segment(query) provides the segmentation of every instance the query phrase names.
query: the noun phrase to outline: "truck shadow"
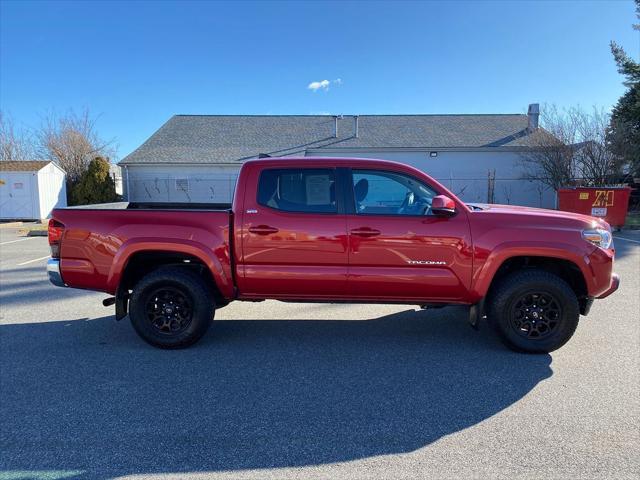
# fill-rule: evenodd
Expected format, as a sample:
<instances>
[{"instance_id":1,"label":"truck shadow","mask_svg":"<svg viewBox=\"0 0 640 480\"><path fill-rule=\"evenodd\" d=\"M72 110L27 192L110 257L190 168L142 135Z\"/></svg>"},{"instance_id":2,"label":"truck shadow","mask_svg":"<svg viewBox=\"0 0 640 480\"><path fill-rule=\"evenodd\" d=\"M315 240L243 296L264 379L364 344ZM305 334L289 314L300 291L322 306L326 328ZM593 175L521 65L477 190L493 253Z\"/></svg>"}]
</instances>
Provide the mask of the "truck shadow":
<instances>
[{"instance_id":1,"label":"truck shadow","mask_svg":"<svg viewBox=\"0 0 640 480\"><path fill-rule=\"evenodd\" d=\"M102 478L143 473L228 471L316 465L414 451L447 435L473 426L515 403L552 374L550 355L533 356L512 353L499 345L487 328L475 333L467 326L461 309L449 308L429 313L410 310L366 321L267 320L217 321L205 339L189 350L161 352L139 341L127 321L116 323L112 316L91 320L5 325L0 326L2 454L0 472L69 471L83 478Z\"/></svg>"}]
</instances>

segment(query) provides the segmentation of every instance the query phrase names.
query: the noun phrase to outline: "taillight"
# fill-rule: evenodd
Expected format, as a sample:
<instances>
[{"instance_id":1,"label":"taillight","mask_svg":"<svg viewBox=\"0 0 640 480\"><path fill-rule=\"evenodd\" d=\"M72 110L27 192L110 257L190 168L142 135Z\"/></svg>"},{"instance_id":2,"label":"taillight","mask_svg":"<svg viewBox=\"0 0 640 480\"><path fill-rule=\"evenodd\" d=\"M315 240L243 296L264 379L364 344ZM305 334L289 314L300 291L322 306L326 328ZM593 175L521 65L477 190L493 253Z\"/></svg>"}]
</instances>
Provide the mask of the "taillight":
<instances>
[{"instance_id":1,"label":"taillight","mask_svg":"<svg viewBox=\"0 0 640 480\"><path fill-rule=\"evenodd\" d=\"M50 219L48 225L48 239L51 250L51 258L60 258L60 246L61 240L64 230L64 225L61 223L53 219Z\"/></svg>"}]
</instances>

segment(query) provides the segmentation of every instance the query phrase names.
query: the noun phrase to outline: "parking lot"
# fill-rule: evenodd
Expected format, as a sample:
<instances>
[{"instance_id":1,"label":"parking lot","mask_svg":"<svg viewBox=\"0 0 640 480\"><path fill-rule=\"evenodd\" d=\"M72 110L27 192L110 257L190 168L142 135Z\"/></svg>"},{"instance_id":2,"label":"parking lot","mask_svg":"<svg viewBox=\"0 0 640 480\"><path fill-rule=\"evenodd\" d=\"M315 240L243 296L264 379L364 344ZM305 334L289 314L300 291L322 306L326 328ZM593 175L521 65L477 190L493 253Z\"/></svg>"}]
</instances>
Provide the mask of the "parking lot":
<instances>
[{"instance_id":1,"label":"parking lot","mask_svg":"<svg viewBox=\"0 0 640 480\"><path fill-rule=\"evenodd\" d=\"M51 287L44 269L49 250L46 239L20 237L14 229L0 227L0 479L115 478L469 478L639 478L640 469L640 231L616 233L616 270L623 278L619 292L595 304L568 345L550 355L522 355L505 350L484 324L478 333L468 327L463 308L422 311L410 306L235 303L217 312L213 327L202 341L188 350L164 351L150 347L137 337L128 321L115 322L112 308L102 307L103 294Z\"/></svg>"}]
</instances>

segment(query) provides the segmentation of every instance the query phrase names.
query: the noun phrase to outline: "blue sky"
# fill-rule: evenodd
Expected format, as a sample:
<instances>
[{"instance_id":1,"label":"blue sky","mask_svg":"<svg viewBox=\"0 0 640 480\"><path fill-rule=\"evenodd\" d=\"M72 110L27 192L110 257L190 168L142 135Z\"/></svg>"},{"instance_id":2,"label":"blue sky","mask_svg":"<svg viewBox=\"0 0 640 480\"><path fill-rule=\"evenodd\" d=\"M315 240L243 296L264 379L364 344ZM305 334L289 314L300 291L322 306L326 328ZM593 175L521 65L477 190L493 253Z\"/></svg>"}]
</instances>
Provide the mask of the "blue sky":
<instances>
[{"instance_id":1,"label":"blue sky","mask_svg":"<svg viewBox=\"0 0 640 480\"><path fill-rule=\"evenodd\" d=\"M624 90L609 50L609 40L615 40L637 59L640 53L640 35L630 27L635 20L633 1L555 2L298 2L294 3L144 2L16 2L1 0L0 15L0 107L22 126L37 126L46 112L88 108L99 117L98 128L102 137L115 140L120 159L137 147L171 116L178 113L213 114L519 113L531 102L611 107ZM328 88L308 89L310 82L330 81Z\"/></svg>"}]
</instances>

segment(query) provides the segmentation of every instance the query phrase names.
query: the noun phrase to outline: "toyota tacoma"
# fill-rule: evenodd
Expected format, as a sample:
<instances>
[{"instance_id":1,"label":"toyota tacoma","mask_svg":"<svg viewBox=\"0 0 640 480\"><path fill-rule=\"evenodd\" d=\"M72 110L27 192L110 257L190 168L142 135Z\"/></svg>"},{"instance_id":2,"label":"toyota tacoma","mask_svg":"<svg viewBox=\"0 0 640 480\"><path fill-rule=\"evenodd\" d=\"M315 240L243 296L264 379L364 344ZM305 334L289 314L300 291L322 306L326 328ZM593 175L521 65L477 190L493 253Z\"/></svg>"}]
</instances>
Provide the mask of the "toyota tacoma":
<instances>
[{"instance_id":1,"label":"toyota tacoma","mask_svg":"<svg viewBox=\"0 0 640 480\"><path fill-rule=\"evenodd\" d=\"M594 299L607 297L618 288L619 278L613 271L614 251L610 226L601 219L566 212L505 205L468 205L424 172L403 164L378 159L308 158L274 158L246 161L240 171L232 204L166 204L122 203L55 209L47 229L52 258L47 263L48 276L54 285L105 292L111 296L102 303L114 306L117 320L128 315L136 332L148 343L163 348L182 348L197 342L209 328L216 310L233 301L258 301L269 299L288 301L394 303L434 307L456 304L468 306L470 323L475 326L484 317L509 348L526 352L548 352L563 346L575 332L581 314L586 316Z\"/></svg>"}]
</instances>

